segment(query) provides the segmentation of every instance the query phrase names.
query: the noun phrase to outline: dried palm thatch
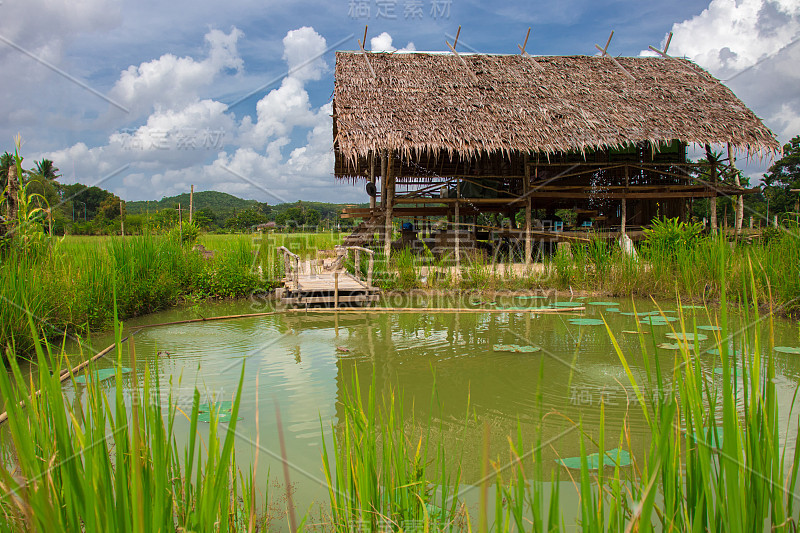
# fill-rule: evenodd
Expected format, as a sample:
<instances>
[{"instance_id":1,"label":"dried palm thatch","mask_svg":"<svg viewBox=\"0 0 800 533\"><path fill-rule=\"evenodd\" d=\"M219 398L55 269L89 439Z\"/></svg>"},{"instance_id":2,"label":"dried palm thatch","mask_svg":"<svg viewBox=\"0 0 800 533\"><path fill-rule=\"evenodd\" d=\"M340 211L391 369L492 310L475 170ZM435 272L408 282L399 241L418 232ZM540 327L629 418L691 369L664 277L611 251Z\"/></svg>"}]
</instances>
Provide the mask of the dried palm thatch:
<instances>
[{"instance_id":1,"label":"dried palm thatch","mask_svg":"<svg viewBox=\"0 0 800 533\"><path fill-rule=\"evenodd\" d=\"M612 148L648 140L654 146L675 140L700 144L728 144L750 155L769 155L781 148L773 133L726 86L689 60L646 57L621 57L616 59L636 80L632 81L611 59L595 56L561 56L535 57L540 69L528 58L517 55L454 55L431 53L369 53L369 61L376 75L372 74L363 54L352 52L336 52L333 128L337 178L364 176L364 159L369 153L385 149L392 150L406 160L425 157L470 158L485 154L506 155L523 152L550 154Z\"/></svg>"}]
</instances>

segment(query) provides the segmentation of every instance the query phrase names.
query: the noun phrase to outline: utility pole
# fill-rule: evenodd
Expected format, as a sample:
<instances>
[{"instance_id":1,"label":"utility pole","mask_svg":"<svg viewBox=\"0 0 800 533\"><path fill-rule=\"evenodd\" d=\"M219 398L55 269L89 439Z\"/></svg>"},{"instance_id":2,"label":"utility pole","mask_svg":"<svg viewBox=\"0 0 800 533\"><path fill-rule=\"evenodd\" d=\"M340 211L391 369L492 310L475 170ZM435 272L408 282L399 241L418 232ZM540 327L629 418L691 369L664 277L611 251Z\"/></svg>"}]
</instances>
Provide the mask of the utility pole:
<instances>
[{"instance_id":1,"label":"utility pole","mask_svg":"<svg viewBox=\"0 0 800 533\"><path fill-rule=\"evenodd\" d=\"M120 199L119 207L120 209L121 233L122 238L123 237L125 236L124 229L123 207L123 201Z\"/></svg>"},{"instance_id":2,"label":"utility pole","mask_svg":"<svg viewBox=\"0 0 800 533\"><path fill-rule=\"evenodd\" d=\"M190 194L189 218L189 222L191 225L193 218L193 197L194 185L191 185Z\"/></svg>"}]
</instances>

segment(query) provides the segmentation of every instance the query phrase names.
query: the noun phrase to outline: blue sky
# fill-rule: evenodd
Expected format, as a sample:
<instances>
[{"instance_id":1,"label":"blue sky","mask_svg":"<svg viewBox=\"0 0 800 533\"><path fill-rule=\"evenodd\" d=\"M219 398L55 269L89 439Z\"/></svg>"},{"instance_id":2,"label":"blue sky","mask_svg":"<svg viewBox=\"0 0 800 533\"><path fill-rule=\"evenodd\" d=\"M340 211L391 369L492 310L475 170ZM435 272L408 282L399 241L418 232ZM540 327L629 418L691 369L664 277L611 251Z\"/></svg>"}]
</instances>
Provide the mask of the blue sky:
<instances>
[{"instance_id":1,"label":"blue sky","mask_svg":"<svg viewBox=\"0 0 800 533\"><path fill-rule=\"evenodd\" d=\"M459 50L515 54L529 26L533 28L527 51L533 54L595 54L594 43L604 44L611 30L616 31L609 50L616 55L641 55L649 45L661 46L668 31L675 32L669 53L689 57L727 83L784 142L800 131L800 0L722 0L659 2L479 2L471 0L339 0L334 2L230 0L224 3L85 0L7 0L0 5L0 63L4 77L4 97L0 103L0 149L11 150L16 132L24 137L23 154L29 163L44 156L54 160L63 174L62 182L97 184L129 200L152 199L187 191L192 183L196 190L218 190L271 203L301 199L348 202L365 200L362 189L332 179L330 99L333 89L333 49L354 49L369 24L367 49L446 50L445 39L462 26ZM768 161L740 162L755 178L765 171Z\"/></svg>"}]
</instances>

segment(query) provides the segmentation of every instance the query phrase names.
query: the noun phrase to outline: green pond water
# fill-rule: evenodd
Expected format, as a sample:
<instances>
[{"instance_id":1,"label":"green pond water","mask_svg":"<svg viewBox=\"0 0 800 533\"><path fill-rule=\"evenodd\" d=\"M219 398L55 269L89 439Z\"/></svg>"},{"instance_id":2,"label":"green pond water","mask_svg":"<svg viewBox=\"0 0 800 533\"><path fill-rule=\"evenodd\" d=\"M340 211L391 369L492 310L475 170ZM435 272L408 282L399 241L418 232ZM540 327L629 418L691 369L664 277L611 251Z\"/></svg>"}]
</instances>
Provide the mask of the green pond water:
<instances>
[{"instance_id":1,"label":"green pond water","mask_svg":"<svg viewBox=\"0 0 800 533\"><path fill-rule=\"evenodd\" d=\"M461 456L462 480L466 487L479 481L484 427L489 426L491 458L508 459L508 436L516 437L518 426L528 449L541 440L544 462L557 468L556 459L580 455L580 433L574 423L582 422L585 432L597 438L601 401L605 403L606 450L618 447L624 417L628 417L633 456L643 453L651 440L624 370L603 325L585 325L577 318L606 319L619 342L640 385L646 383L640 336L630 333L644 317L631 316L633 302L602 297L603 305L586 305L585 313L537 314L515 308L496 313L371 312L283 313L263 317L156 327L140 331L135 337L138 375L156 362L163 391L171 387L178 407L189 413L195 387L201 391L201 402L232 399L244 364L245 378L236 443L238 465L246 471L256 452L256 434L261 433L257 475L262 482L283 483L275 408L280 410L297 505L301 508L326 499L321 458L321 436L328 438L342 414L342 399L357 378L364 392L374 378L379 394L395 391L409 420L412 414L418 423L430 420L436 438L442 438L455 461ZM127 322L126 327L185 319L265 311L264 305L243 301L206 304L167 311ZM776 383L781 409L781 431L786 431L793 396L800 379L800 356L775 352ZM444 302L421 295L411 302L386 302L394 305L439 307L448 306L487 308L546 306L555 302L554 298L527 299L498 296ZM679 351L653 348L654 344L679 342L667 337L670 325L641 325L650 363L657 357L667 379L656 387L668 392ZM718 332L705 330L692 341L700 349L702 365L712 383L721 384L722 376L714 373L720 356L708 353ZM775 320L776 346L800 346L798 324L785 320ZM716 310L683 309L686 320L699 326L716 324ZM494 351L494 345L536 346L535 352ZM176 424L180 450L189 425L179 414ZM110 335L94 335L91 343L97 350L111 343ZM653 302L636 301L637 312L656 310ZM678 305L663 303L667 316L680 316ZM83 385L65 385L75 397L84 394ZM733 331L748 327L733 313ZM113 358L100 361L96 368L112 368ZM794 435L780 437L793 450ZM125 351L122 366L134 367ZM767 320L750 327L768 328ZM113 379L103 384L112 393ZM572 300L577 306L593 301ZM587 453L597 450L588 442ZM561 501L569 502L564 488ZM160 399L167 409L167 394ZM570 479L565 469L561 479ZM645 393L659 391L645 387Z\"/></svg>"}]
</instances>

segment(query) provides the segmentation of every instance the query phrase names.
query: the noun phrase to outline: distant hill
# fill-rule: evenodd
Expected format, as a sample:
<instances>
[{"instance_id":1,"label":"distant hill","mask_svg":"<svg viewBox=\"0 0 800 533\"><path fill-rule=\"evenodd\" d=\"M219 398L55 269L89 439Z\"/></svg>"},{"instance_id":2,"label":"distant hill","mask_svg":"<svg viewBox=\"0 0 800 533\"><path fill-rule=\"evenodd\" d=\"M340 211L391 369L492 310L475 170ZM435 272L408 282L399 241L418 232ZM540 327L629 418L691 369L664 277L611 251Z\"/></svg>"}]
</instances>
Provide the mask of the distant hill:
<instances>
[{"instance_id":1,"label":"distant hill","mask_svg":"<svg viewBox=\"0 0 800 533\"><path fill-rule=\"evenodd\" d=\"M214 191L201 191L194 193L193 208L195 212L209 208L220 218L225 219L230 217L241 211L261 205L255 200L246 200L226 193ZM175 208L179 203L182 208L189 209L189 193L184 193L176 196L165 197L157 201L137 201L124 203L127 214L138 214L156 211L167 208Z\"/></svg>"}]
</instances>

